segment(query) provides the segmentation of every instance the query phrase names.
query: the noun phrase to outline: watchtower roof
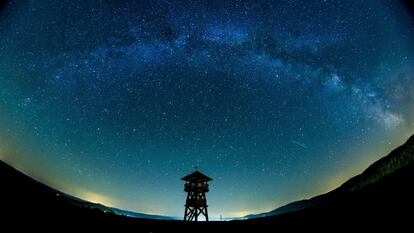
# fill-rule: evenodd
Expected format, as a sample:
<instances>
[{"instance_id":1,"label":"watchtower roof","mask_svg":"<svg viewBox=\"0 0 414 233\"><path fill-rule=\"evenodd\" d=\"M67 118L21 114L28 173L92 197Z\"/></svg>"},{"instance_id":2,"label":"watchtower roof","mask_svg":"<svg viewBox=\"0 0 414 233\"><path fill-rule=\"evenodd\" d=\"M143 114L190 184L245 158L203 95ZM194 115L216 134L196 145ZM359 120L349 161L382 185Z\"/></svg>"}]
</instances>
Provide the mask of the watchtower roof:
<instances>
[{"instance_id":1,"label":"watchtower roof","mask_svg":"<svg viewBox=\"0 0 414 233\"><path fill-rule=\"evenodd\" d=\"M209 181L213 180L209 177L205 175L198 171L196 171L182 178L182 180L192 182L199 182Z\"/></svg>"}]
</instances>

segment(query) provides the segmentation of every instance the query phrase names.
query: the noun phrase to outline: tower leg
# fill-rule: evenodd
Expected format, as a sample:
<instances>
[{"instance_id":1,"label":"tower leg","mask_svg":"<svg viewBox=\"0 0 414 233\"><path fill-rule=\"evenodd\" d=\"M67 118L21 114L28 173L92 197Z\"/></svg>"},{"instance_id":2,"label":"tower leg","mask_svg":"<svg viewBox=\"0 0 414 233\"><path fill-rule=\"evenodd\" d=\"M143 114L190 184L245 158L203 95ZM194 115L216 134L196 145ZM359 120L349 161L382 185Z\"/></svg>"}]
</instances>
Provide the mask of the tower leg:
<instances>
[{"instance_id":1,"label":"tower leg","mask_svg":"<svg viewBox=\"0 0 414 233\"><path fill-rule=\"evenodd\" d=\"M187 216L188 208L189 207L185 206L184 220L185 221L187 221Z\"/></svg>"},{"instance_id":2,"label":"tower leg","mask_svg":"<svg viewBox=\"0 0 414 233\"><path fill-rule=\"evenodd\" d=\"M204 208L205 211L205 215L206 221L209 221L208 214L207 207Z\"/></svg>"}]
</instances>

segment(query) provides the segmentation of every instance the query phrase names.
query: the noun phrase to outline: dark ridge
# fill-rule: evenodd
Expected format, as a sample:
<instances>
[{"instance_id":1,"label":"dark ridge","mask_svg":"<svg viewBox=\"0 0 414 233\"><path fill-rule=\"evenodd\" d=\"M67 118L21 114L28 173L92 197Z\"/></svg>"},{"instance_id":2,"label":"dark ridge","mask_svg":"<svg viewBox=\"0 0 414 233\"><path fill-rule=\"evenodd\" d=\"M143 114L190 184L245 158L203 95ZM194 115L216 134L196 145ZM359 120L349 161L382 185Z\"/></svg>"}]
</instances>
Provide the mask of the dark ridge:
<instances>
[{"instance_id":1,"label":"dark ridge","mask_svg":"<svg viewBox=\"0 0 414 233\"><path fill-rule=\"evenodd\" d=\"M414 134L404 144L390 152L388 155L380 159L371 165L362 173L350 179L336 189L325 194L320 195L307 200L302 200L290 203L286 205L266 213L245 216L245 218L256 218L277 215L296 211L316 206L322 204L322 203L331 201L353 192L380 181L384 178L405 167L408 166L414 162Z\"/></svg>"}]
</instances>

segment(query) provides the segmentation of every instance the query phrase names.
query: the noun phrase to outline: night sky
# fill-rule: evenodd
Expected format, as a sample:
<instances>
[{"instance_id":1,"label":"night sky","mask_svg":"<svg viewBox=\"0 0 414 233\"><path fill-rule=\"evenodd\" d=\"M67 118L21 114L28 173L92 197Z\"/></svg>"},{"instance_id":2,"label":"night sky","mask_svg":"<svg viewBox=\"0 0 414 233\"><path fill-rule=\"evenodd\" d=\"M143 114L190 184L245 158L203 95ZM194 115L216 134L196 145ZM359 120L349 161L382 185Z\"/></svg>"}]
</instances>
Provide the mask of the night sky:
<instances>
[{"instance_id":1,"label":"night sky","mask_svg":"<svg viewBox=\"0 0 414 233\"><path fill-rule=\"evenodd\" d=\"M235 1L154 1L34 0L30 1L10 1L0 6L0 158L33 177L62 191L87 200L134 211L182 217L184 210L185 195L181 178L194 170L194 166L213 179L207 198L212 218L238 216L270 210L292 201L327 192L359 172L400 144L414 131L414 22L405 6L396 0L325 1Z\"/></svg>"}]
</instances>

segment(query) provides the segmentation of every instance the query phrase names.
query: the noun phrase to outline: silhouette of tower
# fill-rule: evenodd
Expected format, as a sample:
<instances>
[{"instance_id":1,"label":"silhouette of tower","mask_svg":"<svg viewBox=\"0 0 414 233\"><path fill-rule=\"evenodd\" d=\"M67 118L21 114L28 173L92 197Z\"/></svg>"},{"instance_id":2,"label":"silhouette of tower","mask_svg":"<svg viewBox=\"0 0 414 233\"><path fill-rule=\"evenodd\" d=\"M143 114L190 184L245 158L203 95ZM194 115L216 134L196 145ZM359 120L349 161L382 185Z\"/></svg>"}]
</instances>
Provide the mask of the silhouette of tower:
<instances>
[{"instance_id":1,"label":"silhouette of tower","mask_svg":"<svg viewBox=\"0 0 414 233\"><path fill-rule=\"evenodd\" d=\"M205 216L206 221L208 221L207 202L205 193L209 191L209 186L208 181L211 181L212 179L198 171L196 171L182 178L185 182L184 191L187 192L187 197L185 206L184 221L198 221L198 216L201 214Z\"/></svg>"}]
</instances>

